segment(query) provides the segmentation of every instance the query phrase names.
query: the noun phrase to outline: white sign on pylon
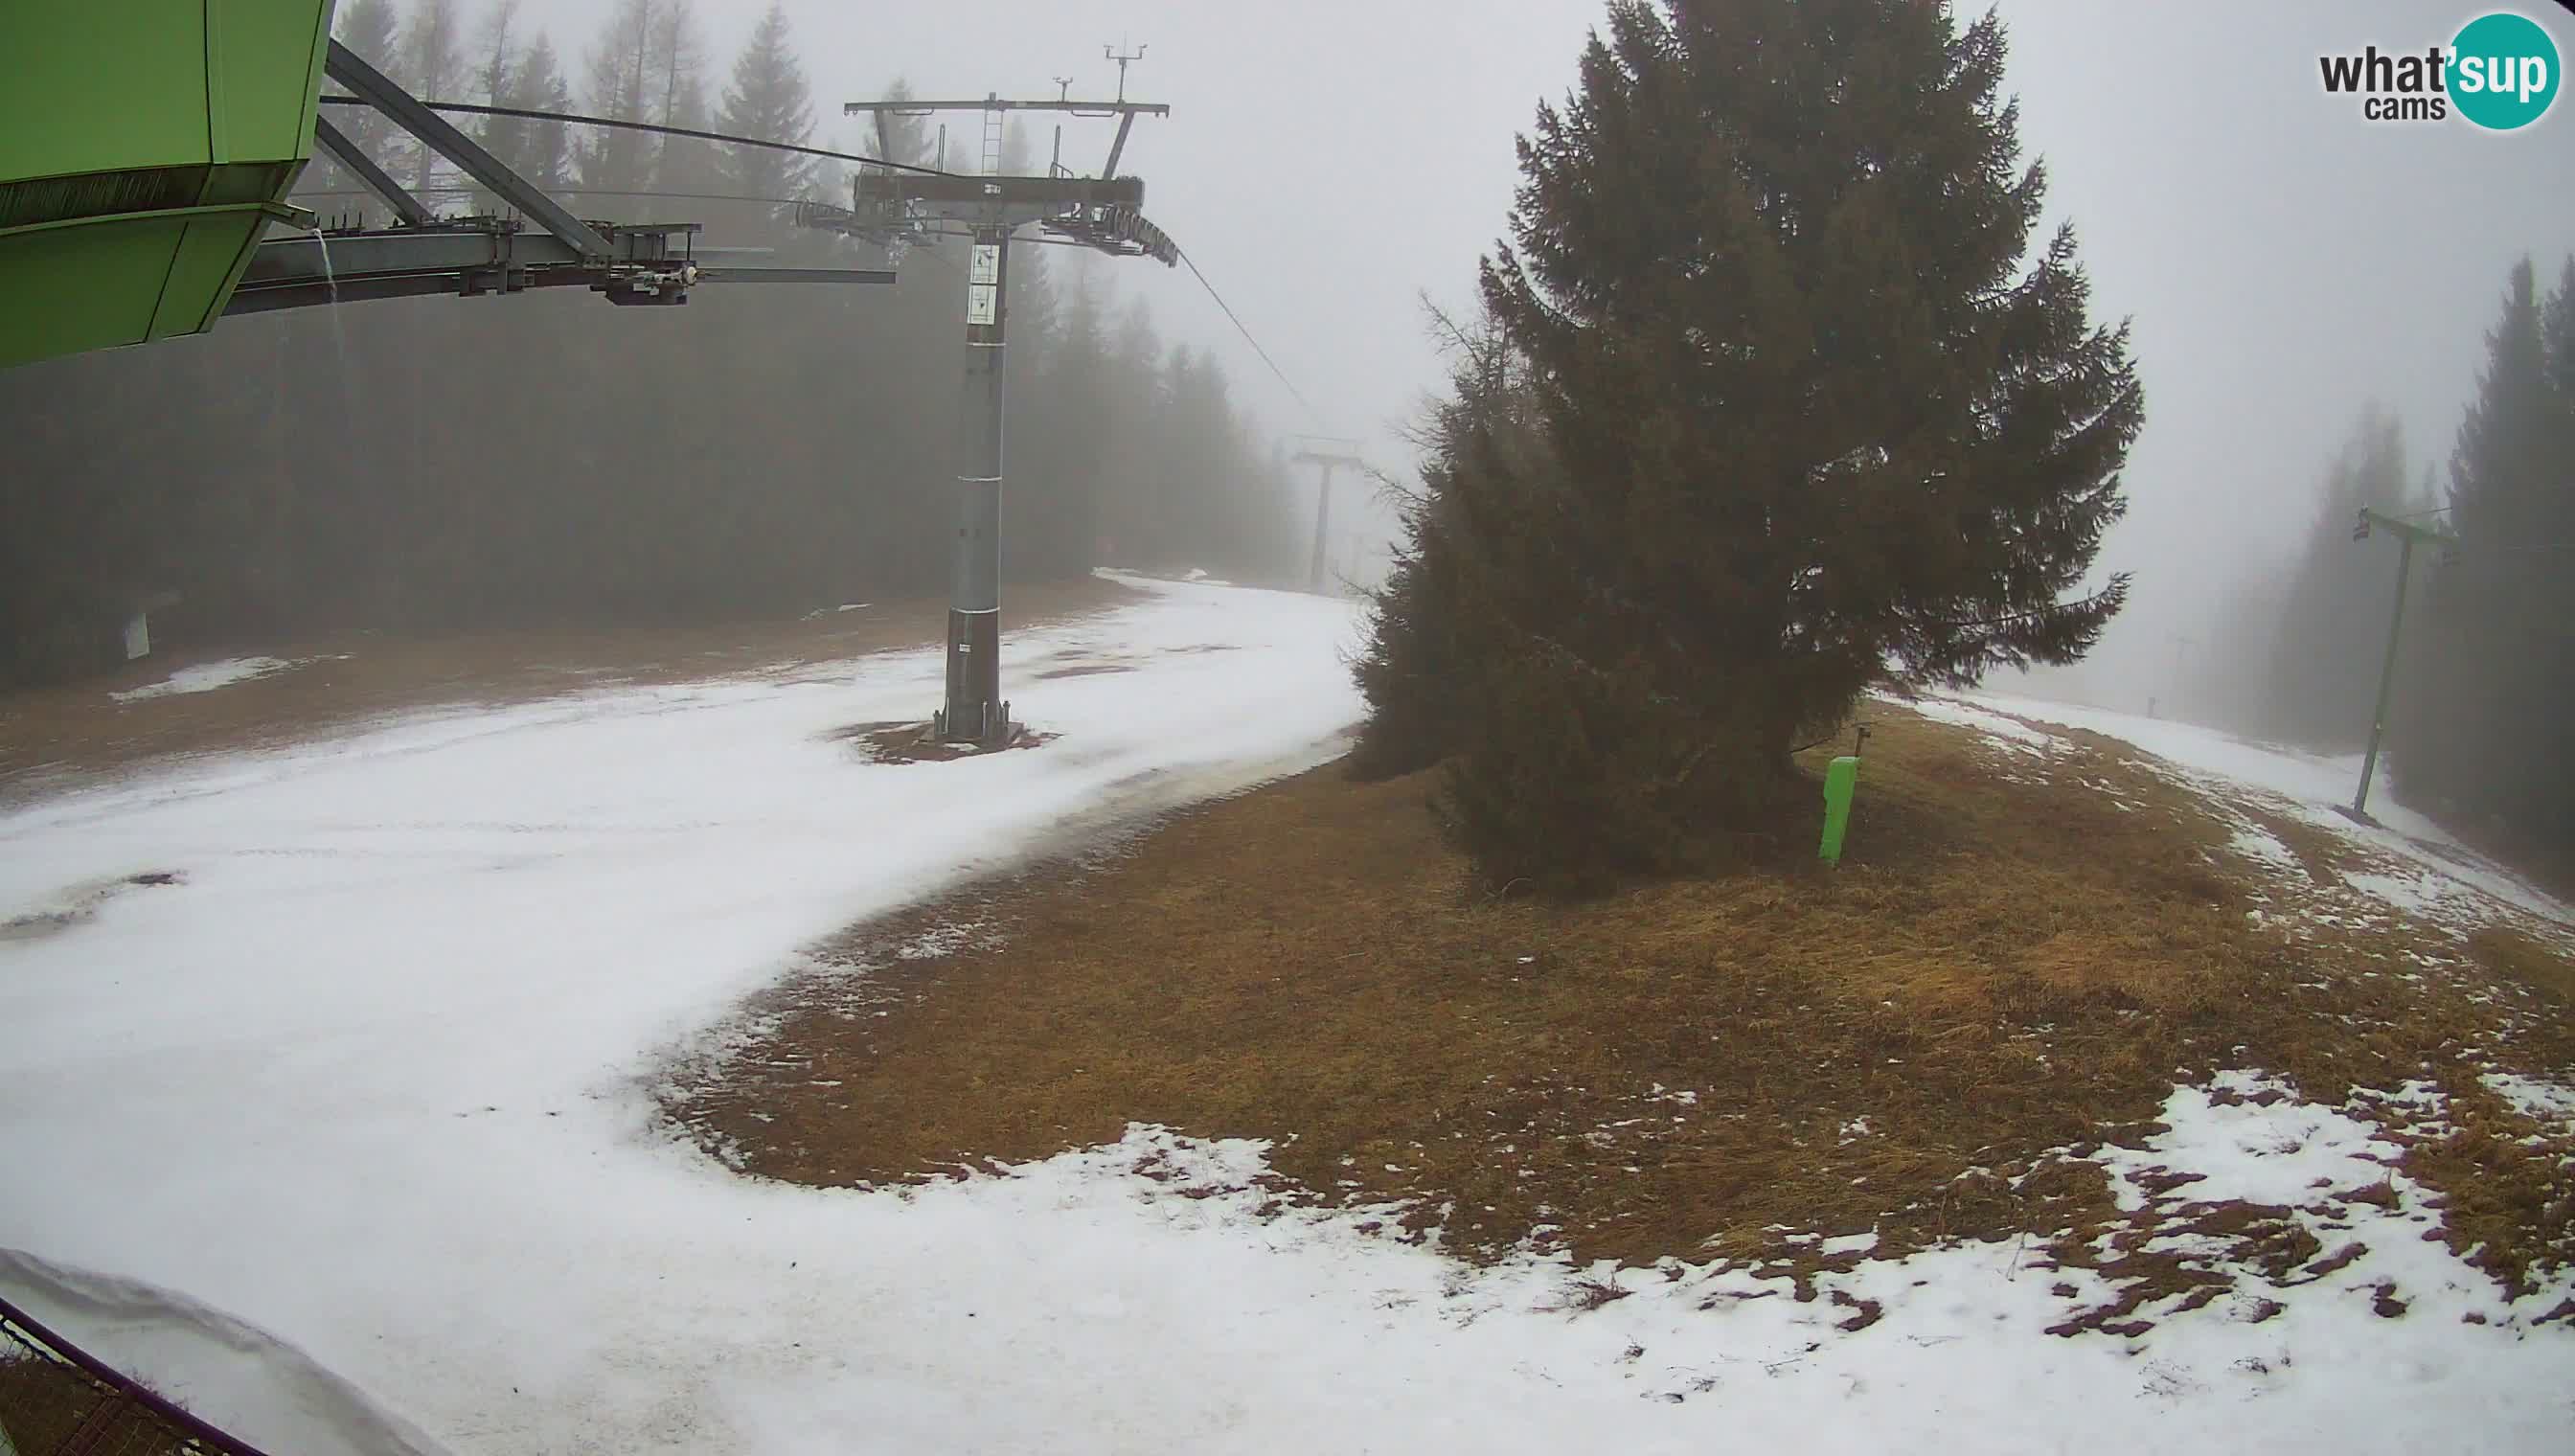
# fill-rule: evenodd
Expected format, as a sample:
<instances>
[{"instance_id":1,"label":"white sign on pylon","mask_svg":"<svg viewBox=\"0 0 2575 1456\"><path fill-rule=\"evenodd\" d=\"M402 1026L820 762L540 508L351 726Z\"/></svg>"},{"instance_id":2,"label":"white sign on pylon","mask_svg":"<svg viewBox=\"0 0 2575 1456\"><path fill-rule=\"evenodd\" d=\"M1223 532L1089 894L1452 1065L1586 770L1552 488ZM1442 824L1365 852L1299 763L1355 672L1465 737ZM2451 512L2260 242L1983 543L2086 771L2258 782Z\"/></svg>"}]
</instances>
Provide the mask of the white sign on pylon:
<instances>
[{"instance_id":1,"label":"white sign on pylon","mask_svg":"<svg viewBox=\"0 0 2575 1456\"><path fill-rule=\"evenodd\" d=\"M972 249L969 278L969 307L967 319L970 325L991 326L997 324L999 283L1002 247L997 244L975 244Z\"/></svg>"}]
</instances>

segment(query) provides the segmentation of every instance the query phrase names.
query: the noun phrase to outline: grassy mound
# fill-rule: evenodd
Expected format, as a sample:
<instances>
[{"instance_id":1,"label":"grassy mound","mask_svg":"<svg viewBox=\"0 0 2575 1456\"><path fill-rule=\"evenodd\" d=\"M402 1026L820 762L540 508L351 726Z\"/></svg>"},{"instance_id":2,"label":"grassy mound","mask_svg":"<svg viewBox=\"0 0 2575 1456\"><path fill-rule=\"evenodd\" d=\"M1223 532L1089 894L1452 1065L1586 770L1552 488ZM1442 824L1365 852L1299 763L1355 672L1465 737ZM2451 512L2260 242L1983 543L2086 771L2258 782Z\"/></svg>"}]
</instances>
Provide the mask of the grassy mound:
<instances>
[{"instance_id":1,"label":"grassy mound","mask_svg":"<svg viewBox=\"0 0 2575 1456\"><path fill-rule=\"evenodd\" d=\"M2575 1257L2565 1142L2488 1090L2486 1072L2575 1066L2575 962L2543 937L2336 912L2322 898L2339 846L2297 835L2306 874L2246 858L2230 846L2248 813L2176 784L2125 744L2077 733L2041 753L1889 708L1878 713L1844 864L1829 870L1800 852L1725 878L1665 881L1579 904L1481 894L1422 809L1426 776L1365 784L1322 770L1175 818L1102 864L1045 866L861 928L820 951L821 969L751 1011L752 1049L689 1070L671 1113L757 1174L828 1185L895 1183L1117 1139L1130 1121L1272 1141L1284 1199L1403 1203L1406 1227L1472 1258L1533 1246L1622 1261L1736 1259L1790 1272L1831 1266L1818 1236L1877 1231L1877 1257L1960 1237L2037 1239L2048 1259L2106 1269L2145 1297L2202 1272L2146 1247L2153 1231L2118 1213L2091 1149L2142 1137L2172 1088L2230 1067L2259 1067L2324 1103L2429 1084L2449 1099L2439 1124L2407 1122L2401 1098L2356 1102L2410 1143L2405 1169L2448 1194L2450 1237L2509 1284ZM2262 1210L2193 1208L2202 1233L2260 1243Z\"/></svg>"}]
</instances>

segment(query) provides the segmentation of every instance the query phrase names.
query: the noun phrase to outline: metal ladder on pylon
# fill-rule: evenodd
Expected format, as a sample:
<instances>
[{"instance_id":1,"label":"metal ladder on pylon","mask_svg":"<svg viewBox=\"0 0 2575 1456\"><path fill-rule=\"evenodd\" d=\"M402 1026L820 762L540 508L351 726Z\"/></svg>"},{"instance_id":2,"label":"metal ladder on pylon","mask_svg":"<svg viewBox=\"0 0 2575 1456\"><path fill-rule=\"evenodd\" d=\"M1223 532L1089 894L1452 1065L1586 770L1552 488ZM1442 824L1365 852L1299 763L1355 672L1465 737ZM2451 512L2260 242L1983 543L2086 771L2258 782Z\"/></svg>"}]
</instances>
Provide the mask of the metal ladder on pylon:
<instances>
[{"instance_id":1,"label":"metal ladder on pylon","mask_svg":"<svg viewBox=\"0 0 2575 1456\"><path fill-rule=\"evenodd\" d=\"M989 177L999 175L1004 144L1006 113L998 109L990 109L983 112L982 175Z\"/></svg>"}]
</instances>

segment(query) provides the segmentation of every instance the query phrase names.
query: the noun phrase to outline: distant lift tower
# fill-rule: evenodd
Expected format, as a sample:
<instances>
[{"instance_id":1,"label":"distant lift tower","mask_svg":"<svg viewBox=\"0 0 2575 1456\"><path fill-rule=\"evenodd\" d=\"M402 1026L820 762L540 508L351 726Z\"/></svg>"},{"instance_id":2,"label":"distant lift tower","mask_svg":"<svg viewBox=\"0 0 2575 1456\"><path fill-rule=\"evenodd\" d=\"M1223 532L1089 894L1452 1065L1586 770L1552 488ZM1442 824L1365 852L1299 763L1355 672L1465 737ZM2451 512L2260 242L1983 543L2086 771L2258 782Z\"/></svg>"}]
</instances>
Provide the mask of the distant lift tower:
<instances>
[{"instance_id":1,"label":"distant lift tower","mask_svg":"<svg viewBox=\"0 0 2575 1456\"><path fill-rule=\"evenodd\" d=\"M1318 465L1320 472L1309 571L1309 591L1322 592L1324 585L1328 515L1333 473L1337 467L1364 468L1355 450L1356 442L1344 438L1300 437L1293 460L1297 463Z\"/></svg>"},{"instance_id":2,"label":"distant lift tower","mask_svg":"<svg viewBox=\"0 0 2575 1456\"><path fill-rule=\"evenodd\" d=\"M2354 542L2368 541L2374 528L2383 529L2396 536L2401 544L2397 582L2377 696L2357 790L2346 816L2365 823L2374 823L2367 812L2367 801L2381 747L2392 697L2414 550L2417 544L2440 549L2447 555L2456 555L2461 543L2448 532L2362 507L2353 530Z\"/></svg>"},{"instance_id":3,"label":"distant lift tower","mask_svg":"<svg viewBox=\"0 0 2575 1456\"><path fill-rule=\"evenodd\" d=\"M831 226L899 248L944 236L937 223L963 224L972 240L966 291L966 352L956 481L957 505L945 701L933 724L940 740L1000 745L1015 731L999 687L999 596L1001 508L1005 470L1007 294L1013 234L1032 223L1061 239L1114 255L1148 257L1175 267L1179 250L1141 211L1144 183L1115 173L1137 115L1168 116L1169 106L1125 101L1117 101L1017 100L852 102L844 114L924 116L944 111L982 113L981 175L916 175L866 169L854 178L852 212L808 209L805 223ZM1051 112L1120 121L1102 177L1077 177L1061 165L1062 129L1058 128L1056 160L1043 177L1000 174L1007 115L1012 112Z\"/></svg>"}]
</instances>

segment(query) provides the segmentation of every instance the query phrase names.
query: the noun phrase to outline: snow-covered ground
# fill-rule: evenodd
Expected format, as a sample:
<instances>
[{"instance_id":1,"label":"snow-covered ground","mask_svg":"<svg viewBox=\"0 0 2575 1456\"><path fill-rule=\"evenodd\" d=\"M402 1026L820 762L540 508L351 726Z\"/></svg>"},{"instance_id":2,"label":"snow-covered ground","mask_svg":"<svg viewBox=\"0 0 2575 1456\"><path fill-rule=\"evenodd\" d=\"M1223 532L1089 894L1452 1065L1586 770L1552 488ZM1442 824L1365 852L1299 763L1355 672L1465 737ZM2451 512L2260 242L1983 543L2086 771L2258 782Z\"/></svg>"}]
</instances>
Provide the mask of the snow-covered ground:
<instances>
[{"instance_id":1,"label":"snow-covered ground","mask_svg":"<svg viewBox=\"0 0 2575 1456\"><path fill-rule=\"evenodd\" d=\"M657 1070L819 938L1104 810L1217 791L1320 759L1358 713L1342 661L1356 618L1340 601L1161 583L1152 603L1013 640L1006 669L1019 712L1060 739L947 765L867 763L833 730L921 714L937 694L939 660L921 651L757 681L609 692L508 710L426 717L348 740L185 767L33 804L1 817L0 1018L0 1291L275 1451L657 1451L2061 1450L2108 1444L2267 1451L2565 1450L2567 1335L2526 1324L2560 1289L2508 1307L2488 1279L2420 1238L2421 1199L2399 1178L2391 1204L2323 1211L2332 1190L2383 1177L2366 1124L2285 1098L2259 1105L2177 1088L2154 1147L2102 1154L2141 1220L2158 1214L2149 1168L2207 1172L2194 1196L2283 1196L2371 1242L2370 1255L2298 1289L2169 1313L2149 1339L2047 1335L2096 1276L2029 1269L2020 1246L1968 1244L1821 1278L1883 1317L1845 1334L1853 1308L1722 1269L1593 1271L1630 1295L1586 1309L1564 1264L1533 1259L1482 1271L1359 1229L1363 1212L1255 1216L1262 1148L1135 1128L1124 1141L967 1181L898 1192L821 1191L745 1180L655 1129ZM2383 1280L2415 1302L2401 1320L2371 1312ZM1053 668L1105 663L1134 671L1047 679Z\"/></svg>"},{"instance_id":2,"label":"snow-covered ground","mask_svg":"<svg viewBox=\"0 0 2575 1456\"><path fill-rule=\"evenodd\" d=\"M246 657L191 666L173 672L167 679L132 689L110 693L108 697L120 703L140 701L175 695L202 693L291 670L311 660L285 660L269 657Z\"/></svg>"}]
</instances>

